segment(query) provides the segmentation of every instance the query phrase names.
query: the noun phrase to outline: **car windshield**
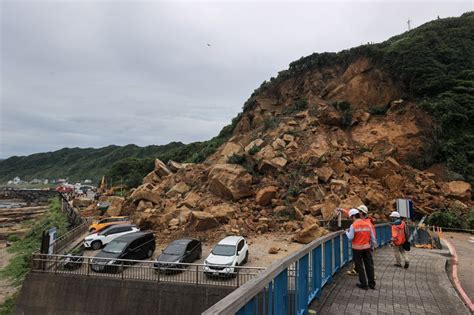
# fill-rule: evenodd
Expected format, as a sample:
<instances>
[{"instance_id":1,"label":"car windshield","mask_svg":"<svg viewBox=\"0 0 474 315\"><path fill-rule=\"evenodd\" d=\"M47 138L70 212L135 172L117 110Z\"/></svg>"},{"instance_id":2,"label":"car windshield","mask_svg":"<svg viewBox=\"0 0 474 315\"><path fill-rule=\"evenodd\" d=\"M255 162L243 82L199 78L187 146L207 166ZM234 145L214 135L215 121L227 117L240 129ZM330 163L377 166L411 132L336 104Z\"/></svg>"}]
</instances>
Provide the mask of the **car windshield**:
<instances>
[{"instance_id":1,"label":"car windshield","mask_svg":"<svg viewBox=\"0 0 474 315\"><path fill-rule=\"evenodd\" d=\"M127 242L121 241L112 241L108 245L107 244L103 250L104 252L113 253L121 253L127 244Z\"/></svg>"},{"instance_id":2,"label":"car windshield","mask_svg":"<svg viewBox=\"0 0 474 315\"><path fill-rule=\"evenodd\" d=\"M112 231L114 231L114 228L116 227L111 227L113 228L107 228L98 233L98 235L103 235Z\"/></svg>"},{"instance_id":3,"label":"car windshield","mask_svg":"<svg viewBox=\"0 0 474 315\"><path fill-rule=\"evenodd\" d=\"M165 254L172 255L181 255L183 254L185 250L185 246L183 245L177 244L174 244L170 245L165 249L163 253Z\"/></svg>"},{"instance_id":4,"label":"car windshield","mask_svg":"<svg viewBox=\"0 0 474 315\"><path fill-rule=\"evenodd\" d=\"M220 256L233 256L235 253L235 246L233 245L218 245L220 244L216 245L212 251L212 254Z\"/></svg>"}]
</instances>

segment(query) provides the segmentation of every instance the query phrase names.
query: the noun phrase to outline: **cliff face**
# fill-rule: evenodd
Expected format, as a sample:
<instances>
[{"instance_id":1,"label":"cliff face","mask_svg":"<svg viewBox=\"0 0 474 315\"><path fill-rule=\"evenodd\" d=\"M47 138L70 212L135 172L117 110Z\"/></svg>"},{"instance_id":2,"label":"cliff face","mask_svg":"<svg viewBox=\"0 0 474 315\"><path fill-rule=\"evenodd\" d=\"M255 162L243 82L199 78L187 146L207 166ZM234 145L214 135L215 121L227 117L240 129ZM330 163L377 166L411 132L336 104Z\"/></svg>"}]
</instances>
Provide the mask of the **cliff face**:
<instances>
[{"instance_id":1,"label":"cliff face","mask_svg":"<svg viewBox=\"0 0 474 315\"><path fill-rule=\"evenodd\" d=\"M293 234L295 241L306 243L327 232L318 222L333 218L335 207L349 208L365 204L377 220L385 220L394 209L396 198L412 198L419 217L441 209L449 209L462 217L473 207L470 184L458 174L446 176L446 165L461 174L470 182L474 178L472 108L474 81L474 13L466 13L460 17L437 20L378 44L361 46L337 53L313 54L291 63L289 68L259 87L244 105L244 111L221 132L219 140L225 142L201 164L182 164L170 162L167 166L157 159L154 171L145 177L144 184L133 191L126 211L141 227L152 228L160 235L174 238L184 234L207 237L228 234L274 233L282 231Z\"/></svg>"}]
</instances>

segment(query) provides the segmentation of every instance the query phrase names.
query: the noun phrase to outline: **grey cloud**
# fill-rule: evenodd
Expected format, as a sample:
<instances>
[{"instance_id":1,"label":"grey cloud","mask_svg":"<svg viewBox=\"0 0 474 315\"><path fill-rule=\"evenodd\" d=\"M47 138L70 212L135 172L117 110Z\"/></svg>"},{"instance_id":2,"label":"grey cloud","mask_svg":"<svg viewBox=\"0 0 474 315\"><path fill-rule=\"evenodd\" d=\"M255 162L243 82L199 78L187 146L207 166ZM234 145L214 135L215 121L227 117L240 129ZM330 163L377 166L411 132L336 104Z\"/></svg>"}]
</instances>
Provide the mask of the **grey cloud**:
<instances>
[{"instance_id":1,"label":"grey cloud","mask_svg":"<svg viewBox=\"0 0 474 315\"><path fill-rule=\"evenodd\" d=\"M53 150L63 147L97 147L112 144L163 144L173 141L191 142L211 138L241 110L241 106L256 87L288 66L290 62L312 52L336 51L372 41L376 43L406 30L406 21L409 17L415 26L440 16L457 16L473 8L471 2L387 2L241 3L125 2L89 1L53 2L1 1L1 12L0 157Z\"/></svg>"}]
</instances>

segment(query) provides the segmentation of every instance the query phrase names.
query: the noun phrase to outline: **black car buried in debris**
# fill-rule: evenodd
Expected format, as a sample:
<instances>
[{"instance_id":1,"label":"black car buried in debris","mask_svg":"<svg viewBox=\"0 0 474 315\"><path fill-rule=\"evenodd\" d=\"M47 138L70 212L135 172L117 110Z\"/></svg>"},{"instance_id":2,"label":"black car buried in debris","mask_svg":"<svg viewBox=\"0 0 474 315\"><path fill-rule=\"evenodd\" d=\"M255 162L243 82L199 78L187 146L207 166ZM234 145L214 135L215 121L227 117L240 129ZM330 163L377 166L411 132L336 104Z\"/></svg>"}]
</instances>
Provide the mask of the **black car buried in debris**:
<instances>
[{"instance_id":1,"label":"black car buried in debris","mask_svg":"<svg viewBox=\"0 0 474 315\"><path fill-rule=\"evenodd\" d=\"M196 260L202 258L202 246L200 241L196 239L188 238L182 238L174 241L170 243L162 253L158 257L154 264L155 268L158 268L162 273L171 272L180 270L185 269L185 265L180 265L180 263L192 263Z\"/></svg>"}]
</instances>

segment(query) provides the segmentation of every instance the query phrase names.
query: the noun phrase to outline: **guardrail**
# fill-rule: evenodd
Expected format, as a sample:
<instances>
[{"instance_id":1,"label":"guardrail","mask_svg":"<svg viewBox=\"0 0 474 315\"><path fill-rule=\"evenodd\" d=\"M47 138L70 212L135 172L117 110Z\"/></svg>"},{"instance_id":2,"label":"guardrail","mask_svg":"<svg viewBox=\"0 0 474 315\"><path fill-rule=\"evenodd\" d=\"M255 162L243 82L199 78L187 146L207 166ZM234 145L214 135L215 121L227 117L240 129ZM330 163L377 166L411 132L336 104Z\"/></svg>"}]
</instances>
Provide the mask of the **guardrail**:
<instances>
[{"instance_id":1,"label":"guardrail","mask_svg":"<svg viewBox=\"0 0 474 315\"><path fill-rule=\"evenodd\" d=\"M66 248L80 236L87 232L89 227L92 222L92 218L85 218L82 223L66 233L57 239L56 239L53 247L53 251L56 255L62 251Z\"/></svg>"},{"instance_id":2,"label":"guardrail","mask_svg":"<svg viewBox=\"0 0 474 315\"><path fill-rule=\"evenodd\" d=\"M332 277L338 270L352 259L352 252L351 245L343 231L337 231L317 239L291 255L274 263L256 277L244 284L207 310L203 314L209 315L214 314L237 314L241 315L254 314L306 314L308 306L321 292L324 285L331 281ZM376 230L378 246L381 246L391 241L391 229L389 223L376 225Z\"/></svg>"},{"instance_id":3,"label":"guardrail","mask_svg":"<svg viewBox=\"0 0 474 315\"><path fill-rule=\"evenodd\" d=\"M229 272L222 272L215 276L216 272L205 268L209 265L186 263L173 263L171 267L162 267L158 268L154 265L155 261L147 260L135 260L121 259L99 258L83 256L61 255L52 255L35 253L32 259L32 271L50 273L113 278L160 282L186 283L196 285L209 285L233 287L238 287L256 277L265 268L255 267L243 267L239 266L230 268Z\"/></svg>"},{"instance_id":4,"label":"guardrail","mask_svg":"<svg viewBox=\"0 0 474 315\"><path fill-rule=\"evenodd\" d=\"M60 197L61 203L61 209L67 216L69 224L74 227L75 226L80 225L84 220L78 212L78 211L73 208L69 203L67 199L62 193L58 193Z\"/></svg>"}]
</instances>

